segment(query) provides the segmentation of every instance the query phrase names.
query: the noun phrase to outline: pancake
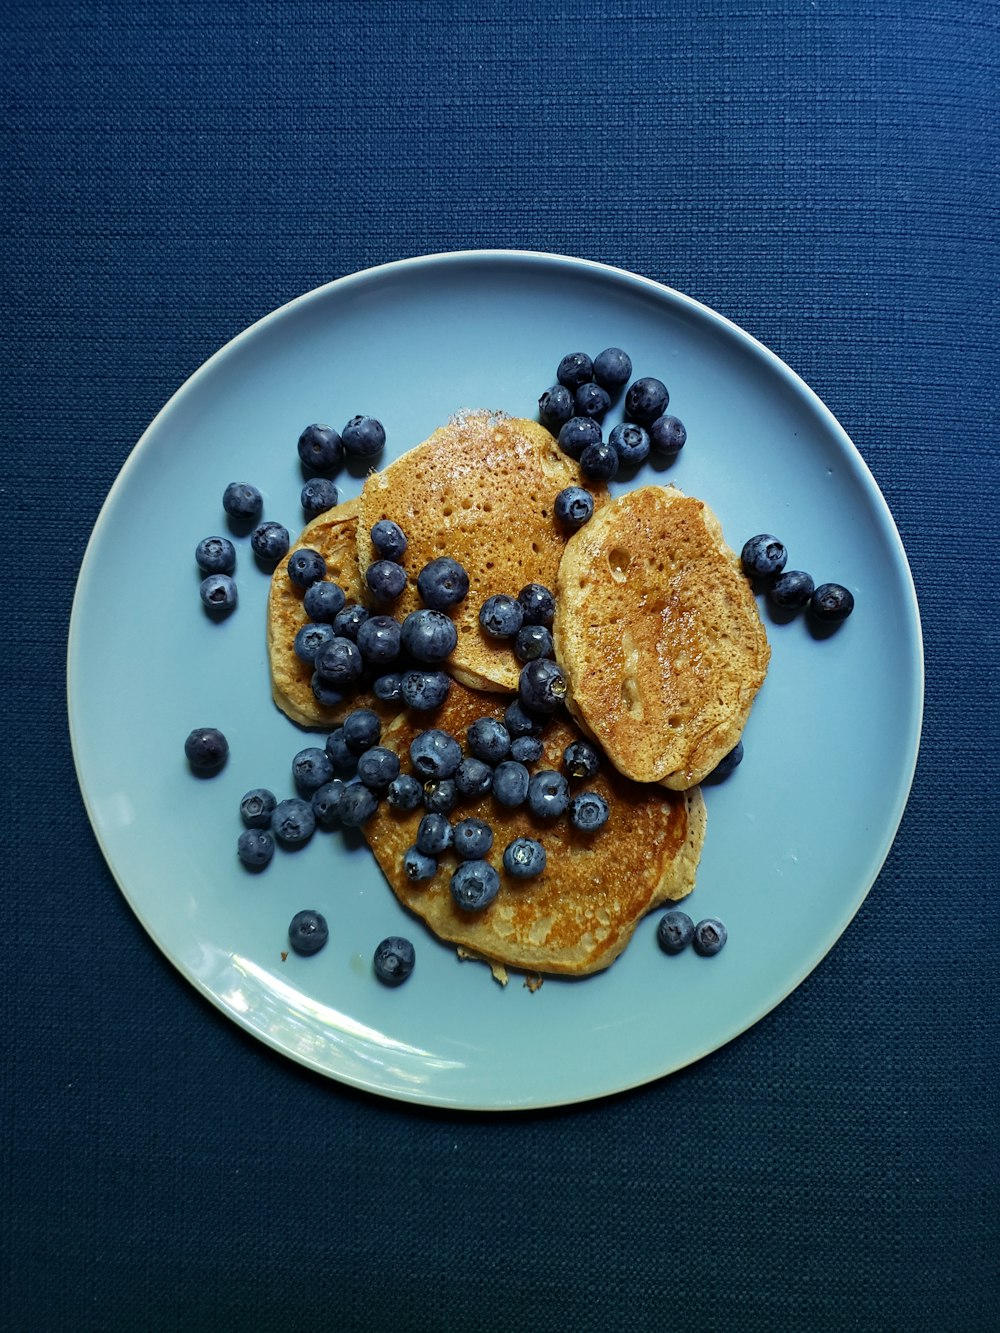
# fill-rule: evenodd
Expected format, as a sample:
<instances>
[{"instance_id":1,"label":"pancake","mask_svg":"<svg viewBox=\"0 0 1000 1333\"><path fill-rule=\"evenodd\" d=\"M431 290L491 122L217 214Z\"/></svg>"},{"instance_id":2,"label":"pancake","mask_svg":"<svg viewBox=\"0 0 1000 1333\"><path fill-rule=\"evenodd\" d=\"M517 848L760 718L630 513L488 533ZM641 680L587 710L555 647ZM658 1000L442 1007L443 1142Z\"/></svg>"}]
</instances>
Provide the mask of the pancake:
<instances>
[{"instance_id":1,"label":"pancake","mask_svg":"<svg viewBox=\"0 0 1000 1333\"><path fill-rule=\"evenodd\" d=\"M717 519L703 502L671 488L649 486L626 493L606 505L568 541L557 579L557 610L553 631L556 657L568 677L568 706L583 728L601 744L612 763L628 777L681 790L699 783L738 742L768 666L770 650L754 597L735 553L727 546Z\"/></svg>"},{"instance_id":2,"label":"pancake","mask_svg":"<svg viewBox=\"0 0 1000 1333\"><path fill-rule=\"evenodd\" d=\"M442 939L458 945L460 954L488 960L501 978L506 965L532 973L580 976L607 968L625 948L642 916L665 901L684 898L693 888L705 830L705 810L700 791L674 792L630 782L604 760L596 778L571 784L571 790L597 790L610 805L610 818L602 830L590 835L573 829L567 814L554 821L537 820L525 807L510 811L489 797L461 802L449 819L479 817L491 825L495 841L487 859L500 872L501 888L492 904L471 914L454 905L450 891L450 877L458 862L450 850L440 857L437 876L420 884L409 881L403 871L403 855L413 845L422 812L400 813L384 802L363 830L386 877L398 899ZM479 716L501 717L508 698L471 691L456 684L431 723L412 713L401 713L383 734L381 743L401 755L404 772L410 771L408 752L411 739L428 725L446 729L463 741L467 727ZM513 880L502 867L503 849L517 836L537 837L547 851L547 869L533 880ZM544 755L531 769L560 769L564 748L581 734L566 716L550 721L543 735Z\"/></svg>"},{"instance_id":3,"label":"pancake","mask_svg":"<svg viewBox=\"0 0 1000 1333\"><path fill-rule=\"evenodd\" d=\"M458 631L458 644L445 665L455 679L472 688L514 692L520 670L509 643L488 639L478 624L479 609L487 597L501 592L514 596L531 581L553 588L567 536L553 515L555 495L568 485L587 485L598 508L608 498L605 486L584 480L577 463L561 452L551 434L536 422L482 410L459 414L424 442L367 479L358 508L358 560L362 575L374 558L369 531L381 519L392 519L404 530L409 544L403 562L410 576L409 585L391 611L399 619L422 605L414 580L426 562L447 554L463 565L470 578L470 594L451 612Z\"/></svg>"}]
</instances>

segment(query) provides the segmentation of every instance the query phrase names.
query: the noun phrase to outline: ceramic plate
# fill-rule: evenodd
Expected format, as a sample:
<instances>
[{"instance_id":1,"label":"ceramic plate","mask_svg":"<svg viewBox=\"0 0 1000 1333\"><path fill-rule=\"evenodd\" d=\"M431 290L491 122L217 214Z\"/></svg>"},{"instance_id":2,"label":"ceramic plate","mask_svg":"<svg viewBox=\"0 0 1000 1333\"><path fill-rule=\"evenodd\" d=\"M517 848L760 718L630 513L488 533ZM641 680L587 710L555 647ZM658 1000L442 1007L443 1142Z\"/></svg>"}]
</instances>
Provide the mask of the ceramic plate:
<instances>
[{"instance_id":1,"label":"ceramic plate","mask_svg":"<svg viewBox=\"0 0 1000 1333\"><path fill-rule=\"evenodd\" d=\"M854 916L886 857L902 815L916 760L922 704L922 652L915 592L900 539L879 489L847 435L811 390L774 355L723 317L660 284L597 264L541 254L475 251L403 261L340 279L275 311L213 356L166 405L133 451L108 497L85 555L72 616L69 661L70 720L79 779L98 840L127 901L164 954L224 1013L272 1047L339 1081L398 1099L476 1109L565 1105L642 1084L705 1056L759 1020L814 968ZM716 958L666 957L656 948L654 912L610 971L581 981L548 980L534 993L515 975L503 990L483 965L461 961L398 906L366 848L323 833L297 853L279 851L265 874L246 874L235 859L241 794L257 784L291 796L290 759L311 740L272 705L263 635L268 579L238 537L239 609L220 624L202 614L193 551L201 537L228 531L220 500L229 481L252 481L265 495L265 514L297 533L303 522L296 440L305 424L375 414L387 427L386 461L418 443L460 408L487 407L531 417L564 352L624 346L636 370L665 380L689 442L671 468L644 468L631 484L668 480L713 506L733 547L761 530L779 534L795 567L849 586L857 611L832 637L814 638L804 618L777 624L763 607L774 656L745 733L746 759L727 782L706 789L708 833L690 914L724 919L730 942ZM186 734L202 724L221 727L232 745L228 765L210 781L193 778L182 755ZM374 946L388 934L407 934L417 946L416 970L401 990L383 988L370 969ZM312 959L286 953L288 920L302 907L321 909L332 925L329 945ZM363 481L342 471L341 498L357 494Z\"/></svg>"}]
</instances>

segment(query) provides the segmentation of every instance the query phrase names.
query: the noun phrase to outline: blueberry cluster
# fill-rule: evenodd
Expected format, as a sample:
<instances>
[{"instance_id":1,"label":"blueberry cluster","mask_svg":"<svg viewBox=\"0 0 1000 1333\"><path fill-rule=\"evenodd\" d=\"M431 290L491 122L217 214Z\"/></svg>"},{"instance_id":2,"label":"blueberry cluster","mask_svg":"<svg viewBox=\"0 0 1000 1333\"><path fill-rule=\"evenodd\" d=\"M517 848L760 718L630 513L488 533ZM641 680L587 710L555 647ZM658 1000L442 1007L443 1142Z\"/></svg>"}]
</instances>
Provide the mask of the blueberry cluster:
<instances>
[{"instance_id":1,"label":"blueberry cluster","mask_svg":"<svg viewBox=\"0 0 1000 1333\"><path fill-rule=\"evenodd\" d=\"M636 469L652 454L671 460L686 443L687 431L679 419L667 413L669 393L662 381L654 377L639 377L628 386L624 400L624 420L612 428L605 440L603 423L616 397L620 395L632 376L632 360L621 348L607 348L594 358L582 352L568 353L558 364L555 384L545 391L538 400L539 419L557 438L562 451L578 462L585 477L604 482L613 479L621 469ZM563 491L557 504L557 516L570 527L578 527L590 517L584 501Z\"/></svg>"},{"instance_id":2,"label":"blueberry cluster","mask_svg":"<svg viewBox=\"0 0 1000 1333\"><path fill-rule=\"evenodd\" d=\"M302 465L320 475L307 480L301 491L301 504L305 513L312 518L338 504L338 490L330 477L347 459L367 464L384 450L386 435L382 423L372 416L354 415L339 433L326 423L312 423L301 432L297 447Z\"/></svg>"},{"instance_id":3,"label":"blueberry cluster","mask_svg":"<svg viewBox=\"0 0 1000 1333\"><path fill-rule=\"evenodd\" d=\"M830 626L838 624L850 615L854 607L854 596L845 586L830 582L815 586L813 578L806 571L786 570L787 552L784 544L771 534L757 534L744 544L740 560L745 574L758 587L762 588L773 605L783 610L797 611L805 607L817 622Z\"/></svg>"},{"instance_id":4,"label":"blueberry cluster","mask_svg":"<svg viewBox=\"0 0 1000 1333\"><path fill-rule=\"evenodd\" d=\"M728 936L727 927L717 918L707 918L695 924L690 916L682 911L673 909L666 912L657 925L657 942L665 954L674 955L681 953L691 944L697 953L705 957L717 955L725 945Z\"/></svg>"}]
</instances>

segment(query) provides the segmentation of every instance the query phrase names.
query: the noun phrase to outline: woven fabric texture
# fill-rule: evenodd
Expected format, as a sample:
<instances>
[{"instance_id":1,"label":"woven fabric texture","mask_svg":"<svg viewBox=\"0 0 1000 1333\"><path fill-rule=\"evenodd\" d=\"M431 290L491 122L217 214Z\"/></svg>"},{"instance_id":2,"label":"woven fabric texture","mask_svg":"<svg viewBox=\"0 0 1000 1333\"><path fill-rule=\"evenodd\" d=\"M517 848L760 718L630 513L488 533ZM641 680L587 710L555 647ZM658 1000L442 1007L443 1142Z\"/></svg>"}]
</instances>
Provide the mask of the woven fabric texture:
<instances>
[{"instance_id":1,"label":"woven fabric texture","mask_svg":"<svg viewBox=\"0 0 1000 1333\"><path fill-rule=\"evenodd\" d=\"M493 10L447 0L217 1L10 0L0 8L2 346L3 744L4 1027L1 1326L10 1330L553 1330L978 1333L997 1327L998 688L997 547L997 7L918 0L680 0L670 3L517 0ZM666 282L726 314L774 349L816 389L857 442L892 507L914 570L927 644L927 703L922 755L901 833L875 889L838 946L787 1002L743 1037L675 1077L599 1104L513 1117L422 1111L353 1093L263 1049L205 1003L157 952L117 891L86 820L70 756L63 691L66 632L76 573L102 500L139 434L185 377L240 329L294 295L348 272L397 257L478 246L556 251L610 262Z\"/></svg>"}]
</instances>

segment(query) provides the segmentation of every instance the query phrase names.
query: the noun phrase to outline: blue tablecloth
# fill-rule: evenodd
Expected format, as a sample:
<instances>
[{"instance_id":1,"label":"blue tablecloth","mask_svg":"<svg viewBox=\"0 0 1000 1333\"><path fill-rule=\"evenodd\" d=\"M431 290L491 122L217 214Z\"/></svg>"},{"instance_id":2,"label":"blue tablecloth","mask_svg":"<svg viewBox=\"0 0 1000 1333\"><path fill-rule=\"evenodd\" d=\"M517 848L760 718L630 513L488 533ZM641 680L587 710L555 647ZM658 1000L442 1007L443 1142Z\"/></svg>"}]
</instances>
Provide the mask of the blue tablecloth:
<instances>
[{"instance_id":1,"label":"blue tablecloth","mask_svg":"<svg viewBox=\"0 0 1000 1333\"><path fill-rule=\"evenodd\" d=\"M0 396L4 541L4 884L3 1271L0 1324L13 1330L252 1329L896 1330L968 1333L997 1328L997 790L997 9L990 4L843 0L515 3L483 12L456 2L153 0L135 5L13 0L2 8L4 371ZM928 670L925 734L912 797L890 859L858 917L818 970L764 1022L693 1068L629 1094L571 1109L506 1117L423 1111L354 1093L262 1048L204 1002L150 943L116 888L88 825L72 769L63 697L66 629L76 573L101 501L135 441L170 393L215 349L267 310L328 279L395 257L480 246L557 251L607 261L664 281L728 315L774 349L819 392L855 439L887 497L910 555L922 609Z\"/></svg>"}]
</instances>

